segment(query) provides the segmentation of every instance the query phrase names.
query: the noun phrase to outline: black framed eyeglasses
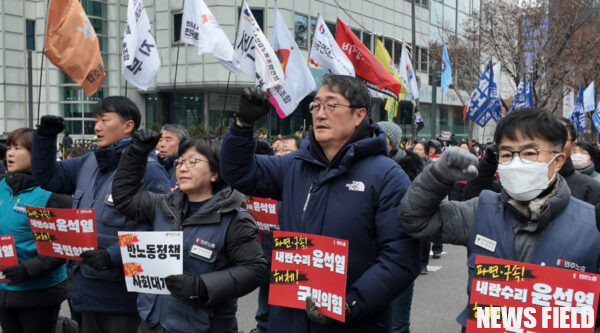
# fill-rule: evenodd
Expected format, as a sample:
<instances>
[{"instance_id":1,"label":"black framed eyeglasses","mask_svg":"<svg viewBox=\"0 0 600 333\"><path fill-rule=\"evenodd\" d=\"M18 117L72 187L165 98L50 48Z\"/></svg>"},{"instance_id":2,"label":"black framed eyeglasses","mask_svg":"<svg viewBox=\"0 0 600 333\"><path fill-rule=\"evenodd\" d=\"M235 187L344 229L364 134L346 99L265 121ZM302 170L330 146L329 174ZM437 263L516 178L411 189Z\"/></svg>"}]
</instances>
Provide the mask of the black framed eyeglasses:
<instances>
[{"instance_id":1,"label":"black framed eyeglasses","mask_svg":"<svg viewBox=\"0 0 600 333\"><path fill-rule=\"evenodd\" d=\"M186 167L189 168L193 168L196 164L196 163L200 161L210 164L208 161L198 158L194 157L193 158L185 159L178 159L173 162L174 166L176 169L180 168L185 162Z\"/></svg>"},{"instance_id":2,"label":"black framed eyeglasses","mask_svg":"<svg viewBox=\"0 0 600 333\"><path fill-rule=\"evenodd\" d=\"M321 106L323 106L326 114L331 114L335 111L337 107L344 107L355 108L355 106L351 105L338 104L330 102L325 103L313 102L309 104L309 110L311 113L315 113L319 111L321 108Z\"/></svg>"},{"instance_id":3,"label":"black framed eyeglasses","mask_svg":"<svg viewBox=\"0 0 600 333\"><path fill-rule=\"evenodd\" d=\"M512 161L515 154L517 154L523 163L532 163L537 161L539 156L540 152L560 153L562 152L558 151L542 150L533 148L528 148L518 151L504 150L500 150L496 153L496 157L499 164L506 164Z\"/></svg>"}]
</instances>

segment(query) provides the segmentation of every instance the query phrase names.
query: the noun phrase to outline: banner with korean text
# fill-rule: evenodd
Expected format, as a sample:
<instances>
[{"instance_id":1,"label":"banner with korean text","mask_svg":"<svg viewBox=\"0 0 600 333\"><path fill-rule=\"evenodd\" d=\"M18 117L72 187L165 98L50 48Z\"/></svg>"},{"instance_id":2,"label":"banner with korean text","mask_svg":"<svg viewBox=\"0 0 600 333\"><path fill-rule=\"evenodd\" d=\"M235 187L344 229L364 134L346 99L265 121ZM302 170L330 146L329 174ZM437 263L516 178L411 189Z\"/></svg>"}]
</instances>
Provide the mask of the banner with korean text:
<instances>
[{"instance_id":1,"label":"banner with korean text","mask_svg":"<svg viewBox=\"0 0 600 333\"><path fill-rule=\"evenodd\" d=\"M141 232L125 231L123 232L118 232L119 243L123 265L126 284L128 292L133 292L155 294L170 294L165 283L165 278L170 275L183 274L183 232L179 231L159 231ZM194 248L189 252L194 253Z\"/></svg>"},{"instance_id":2,"label":"banner with korean text","mask_svg":"<svg viewBox=\"0 0 600 333\"><path fill-rule=\"evenodd\" d=\"M584 272L582 267L565 259L558 259L555 265L574 269L566 269L481 256L476 256L468 310L467 332L480 332L483 328L487 332L569 332L576 328L578 332L593 332L600 284L600 275Z\"/></svg>"},{"instance_id":3,"label":"banner with korean text","mask_svg":"<svg viewBox=\"0 0 600 333\"><path fill-rule=\"evenodd\" d=\"M312 296L319 312L328 317L344 322L345 316L346 281L349 241L317 235L291 232L273 231L274 242L271 269L269 296L268 304L301 309L305 309L305 301L308 296Z\"/></svg>"},{"instance_id":4,"label":"banner with korean text","mask_svg":"<svg viewBox=\"0 0 600 333\"><path fill-rule=\"evenodd\" d=\"M80 254L85 251L90 250L97 249L97 233L94 209L67 209L45 208L25 206L31 229L33 233L38 254L48 256L68 259L72 260L81 261Z\"/></svg>"},{"instance_id":5,"label":"banner with korean text","mask_svg":"<svg viewBox=\"0 0 600 333\"><path fill-rule=\"evenodd\" d=\"M246 196L246 207L255 220L257 227L258 231L262 233L270 233L274 230L278 229L277 201L272 199L256 197Z\"/></svg>"},{"instance_id":6,"label":"banner with korean text","mask_svg":"<svg viewBox=\"0 0 600 333\"><path fill-rule=\"evenodd\" d=\"M0 237L0 282L11 282L4 275L1 271L8 267L16 266L19 264L16 252L13 236L11 235L4 235Z\"/></svg>"}]
</instances>

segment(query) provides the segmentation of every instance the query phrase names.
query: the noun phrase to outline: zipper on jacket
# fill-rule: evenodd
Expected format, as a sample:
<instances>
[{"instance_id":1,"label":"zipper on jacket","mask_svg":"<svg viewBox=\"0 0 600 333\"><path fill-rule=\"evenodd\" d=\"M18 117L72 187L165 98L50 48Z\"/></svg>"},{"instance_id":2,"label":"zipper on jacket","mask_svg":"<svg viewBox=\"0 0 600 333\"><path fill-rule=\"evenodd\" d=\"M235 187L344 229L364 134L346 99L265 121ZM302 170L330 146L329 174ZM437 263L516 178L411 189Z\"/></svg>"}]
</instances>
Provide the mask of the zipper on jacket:
<instances>
[{"instance_id":1,"label":"zipper on jacket","mask_svg":"<svg viewBox=\"0 0 600 333\"><path fill-rule=\"evenodd\" d=\"M180 232L183 228L182 224L181 224L176 216L170 208L168 204L164 198L163 196L163 203L175 221L179 227Z\"/></svg>"},{"instance_id":2,"label":"zipper on jacket","mask_svg":"<svg viewBox=\"0 0 600 333\"><path fill-rule=\"evenodd\" d=\"M313 180L311 183L306 199L303 209L301 219L301 221L299 222L303 223L303 222L307 208L307 207L309 203L312 189L315 181Z\"/></svg>"}]
</instances>

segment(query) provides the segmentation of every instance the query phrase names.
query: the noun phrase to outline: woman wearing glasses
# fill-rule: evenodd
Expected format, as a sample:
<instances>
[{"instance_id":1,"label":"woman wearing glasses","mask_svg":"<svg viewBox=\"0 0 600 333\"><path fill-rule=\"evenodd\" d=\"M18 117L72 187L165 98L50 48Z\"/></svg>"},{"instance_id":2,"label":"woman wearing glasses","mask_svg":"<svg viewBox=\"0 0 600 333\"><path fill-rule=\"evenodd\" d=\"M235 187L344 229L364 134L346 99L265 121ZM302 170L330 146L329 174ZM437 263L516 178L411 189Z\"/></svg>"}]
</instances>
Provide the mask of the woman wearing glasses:
<instances>
[{"instance_id":1,"label":"woman wearing glasses","mask_svg":"<svg viewBox=\"0 0 600 333\"><path fill-rule=\"evenodd\" d=\"M148 154L155 146L160 136L153 132L140 131L134 134L131 147L121 158L113 184L113 196L116 207L123 214L141 223L153 225L155 231L183 230L183 274L168 276L165 281L171 295L138 294L138 311L143 321L138 332L231 332L237 331L235 315L236 311L236 299L255 289L266 274L267 267L258 238L254 221L248 212L240 210L245 198L242 194L228 187L222 180L219 173L219 144L204 137L194 137L181 143L179 147L179 158L175 162L176 177L179 188L168 194L157 194L139 190Z\"/></svg>"}]
</instances>

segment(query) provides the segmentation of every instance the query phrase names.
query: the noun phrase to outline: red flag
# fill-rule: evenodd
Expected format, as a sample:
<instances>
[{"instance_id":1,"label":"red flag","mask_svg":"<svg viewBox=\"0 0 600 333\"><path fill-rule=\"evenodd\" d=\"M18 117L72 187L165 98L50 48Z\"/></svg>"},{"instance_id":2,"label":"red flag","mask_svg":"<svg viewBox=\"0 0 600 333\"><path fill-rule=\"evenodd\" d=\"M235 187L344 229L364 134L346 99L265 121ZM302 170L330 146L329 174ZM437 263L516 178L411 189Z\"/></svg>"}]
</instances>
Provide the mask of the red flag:
<instances>
[{"instance_id":1,"label":"red flag","mask_svg":"<svg viewBox=\"0 0 600 333\"><path fill-rule=\"evenodd\" d=\"M402 87L399 81L394 78L375 57L369 50L351 30L338 18L336 32L336 41L342 50L348 57L354 66L355 70L356 76L364 80L367 87L397 99Z\"/></svg>"},{"instance_id":2,"label":"red flag","mask_svg":"<svg viewBox=\"0 0 600 333\"><path fill-rule=\"evenodd\" d=\"M52 63L80 85L88 96L92 96L100 87L105 76L105 71L96 34L83 8L78 0L51 0L49 6L45 42L45 54Z\"/></svg>"},{"instance_id":3,"label":"red flag","mask_svg":"<svg viewBox=\"0 0 600 333\"><path fill-rule=\"evenodd\" d=\"M467 102L464 107L463 110L463 123L466 119L466 115L468 110L469 102Z\"/></svg>"}]
</instances>

